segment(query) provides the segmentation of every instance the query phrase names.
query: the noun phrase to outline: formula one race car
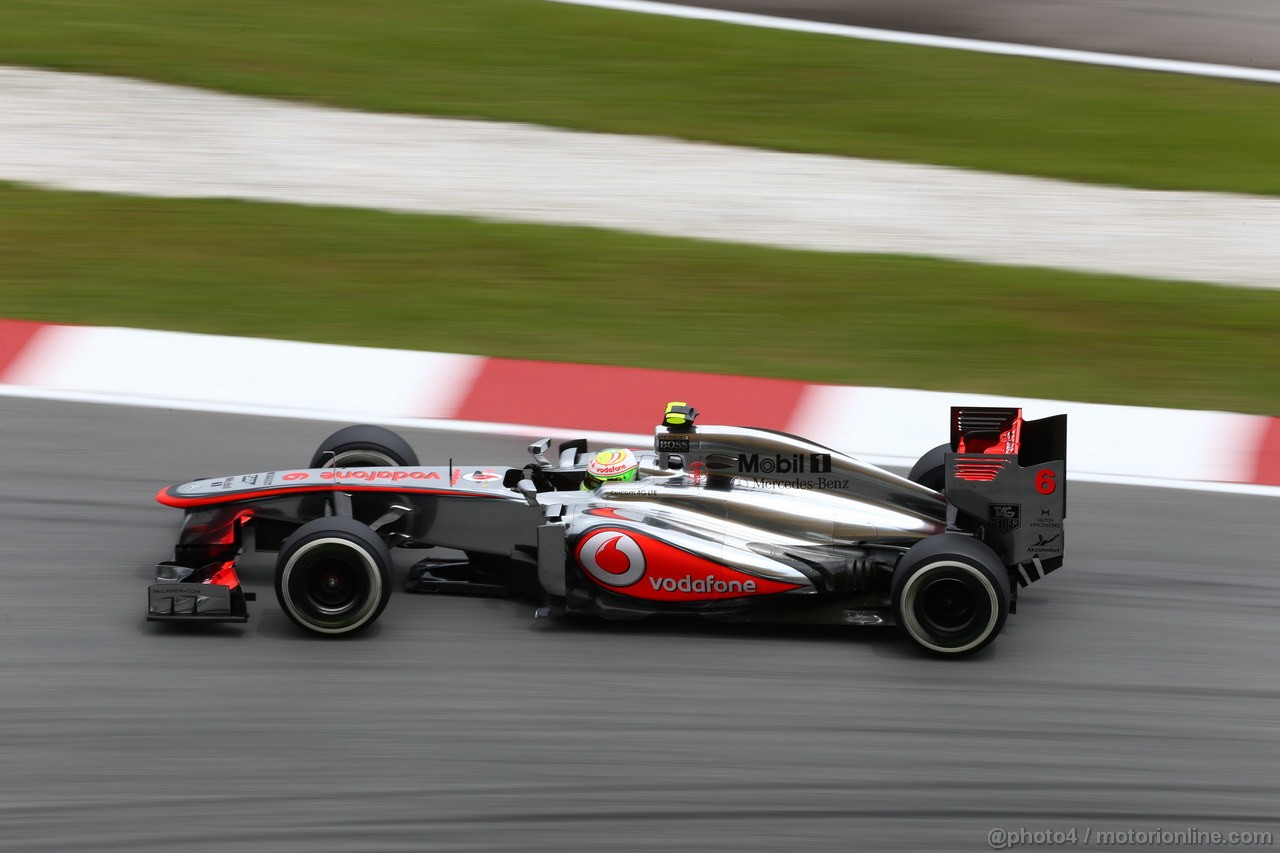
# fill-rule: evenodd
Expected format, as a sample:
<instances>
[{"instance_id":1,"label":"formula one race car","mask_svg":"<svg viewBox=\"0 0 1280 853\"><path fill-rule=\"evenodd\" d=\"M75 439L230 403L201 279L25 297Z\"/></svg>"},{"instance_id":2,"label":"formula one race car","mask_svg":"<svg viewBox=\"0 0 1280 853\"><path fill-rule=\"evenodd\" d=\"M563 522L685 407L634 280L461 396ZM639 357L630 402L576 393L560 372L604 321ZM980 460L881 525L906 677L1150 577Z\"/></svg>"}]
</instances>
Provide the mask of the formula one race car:
<instances>
[{"instance_id":1,"label":"formula one race car","mask_svg":"<svg viewBox=\"0 0 1280 853\"><path fill-rule=\"evenodd\" d=\"M1017 591L1062 565L1065 504L1066 415L1028 422L1013 408L955 408L951 414L951 441L924 454L906 479L799 437L766 429L698 425L694 408L669 404L650 451L639 452L640 476L633 481L584 487L590 455L585 439L563 443L554 462L547 455L550 438L528 447L533 459L522 467L472 464L423 467L402 437L376 425L348 426L323 441L305 468L204 479L159 490L158 502L186 511L174 559L158 565L156 583L149 587L149 620L246 621L248 600L236 573L236 559L246 548L276 552L275 593L289 619L315 634L345 636L376 621L391 594L392 547L440 549L409 571L410 591L525 595L539 602L538 616L589 614L629 620L655 614L692 614L716 620L899 625L918 646L943 656L970 653L992 642L1016 607Z\"/></svg>"}]
</instances>

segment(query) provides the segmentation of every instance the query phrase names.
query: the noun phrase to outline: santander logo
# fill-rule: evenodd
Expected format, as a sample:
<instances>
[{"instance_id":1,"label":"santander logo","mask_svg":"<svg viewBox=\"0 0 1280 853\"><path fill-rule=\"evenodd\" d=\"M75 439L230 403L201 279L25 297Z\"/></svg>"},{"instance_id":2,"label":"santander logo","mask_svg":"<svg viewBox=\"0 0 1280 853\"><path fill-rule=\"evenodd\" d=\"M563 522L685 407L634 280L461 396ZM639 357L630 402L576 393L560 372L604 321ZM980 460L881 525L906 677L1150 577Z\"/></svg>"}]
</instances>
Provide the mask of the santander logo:
<instances>
[{"instance_id":1,"label":"santander logo","mask_svg":"<svg viewBox=\"0 0 1280 853\"><path fill-rule=\"evenodd\" d=\"M625 587L636 583L643 577L645 570L645 557L640 547L633 538L617 530L605 530L589 535L578 547L578 559L583 568L594 578L602 583L616 587Z\"/></svg>"}]
</instances>

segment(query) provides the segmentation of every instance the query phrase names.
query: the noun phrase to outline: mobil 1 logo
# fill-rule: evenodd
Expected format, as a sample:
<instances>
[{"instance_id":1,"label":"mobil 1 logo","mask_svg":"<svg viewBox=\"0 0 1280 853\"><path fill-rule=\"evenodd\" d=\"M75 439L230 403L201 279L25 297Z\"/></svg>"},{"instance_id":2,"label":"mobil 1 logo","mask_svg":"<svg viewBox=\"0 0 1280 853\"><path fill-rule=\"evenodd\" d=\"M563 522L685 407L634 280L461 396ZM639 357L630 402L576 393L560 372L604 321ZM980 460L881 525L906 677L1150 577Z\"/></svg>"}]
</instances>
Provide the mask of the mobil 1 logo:
<instances>
[{"instance_id":1,"label":"mobil 1 logo","mask_svg":"<svg viewBox=\"0 0 1280 853\"><path fill-rule=\"evenodd\" d=\"M770 455L751 453L753 454L738 454L737 461L738 472L744 474L762 474L767 475L786 474L830 473L832 469L832 456L826 453L794 454L776 454Z\"/></svg>"}]
</instances>

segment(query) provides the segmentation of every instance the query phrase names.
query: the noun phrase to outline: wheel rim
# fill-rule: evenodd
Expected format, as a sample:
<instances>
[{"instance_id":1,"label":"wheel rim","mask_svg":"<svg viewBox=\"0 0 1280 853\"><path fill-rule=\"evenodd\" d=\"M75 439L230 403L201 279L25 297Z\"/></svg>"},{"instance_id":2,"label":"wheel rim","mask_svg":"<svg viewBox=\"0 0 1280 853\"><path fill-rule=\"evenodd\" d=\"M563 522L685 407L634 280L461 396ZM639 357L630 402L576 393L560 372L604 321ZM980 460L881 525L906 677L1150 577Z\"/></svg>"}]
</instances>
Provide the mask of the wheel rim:
<instances>
[{"instance_id":1,"label":"wheel rim","mask_svg":"<svg viewBox=\"0 0 1280 853\"><path fill-rule=\"evenodd\" d=\"M357 545L344 539L326 538L307 543L291 556L283 569L281 580L285 605L295 617L320 632L337 633L352 630L369 619L376 607L382 592L382 579L377 566L370 555Z\"/></svg>"},{"instance_id":2,"label":"wheel rim","mask_svg":"<svg viewBox=\"0 0 1280 853\"><path fill-rule=\"evenodd\" d=\"M927 565L914 573L903 588L900 600L900 618L904 627L918 643L934 651L952 653L967 651L979 645L991 636L999 620L1001 610L998 595L990 580L977 568L957 561L941 561Z\"/></svg>"},{"instance_id":3,"label":"wheel rim","mask_svg":"<svg viewBox=\"0 0 1280 853\"><path fill-rule=\"evenodd\" d=\"M329 617L338 616L348 612L358 605L362 595L367 593L367 575L362 566L354 566L350 560L327 557L317 560L300 575L302 590L306 601L312 609Z\"/></svg>"},{"instance_id":4,"label":"wheel rim","mask_svg":"<svg viewBox=\"0 0 1280 853\"><path fill-rule=\"evenodd\" d=\"M960 633L972 625L979 613L980 603L977 590L959 578L947 576L930 580L919 592L916 599L917 616L934 633L947 634Z\"/></svg>"}]
</instances>

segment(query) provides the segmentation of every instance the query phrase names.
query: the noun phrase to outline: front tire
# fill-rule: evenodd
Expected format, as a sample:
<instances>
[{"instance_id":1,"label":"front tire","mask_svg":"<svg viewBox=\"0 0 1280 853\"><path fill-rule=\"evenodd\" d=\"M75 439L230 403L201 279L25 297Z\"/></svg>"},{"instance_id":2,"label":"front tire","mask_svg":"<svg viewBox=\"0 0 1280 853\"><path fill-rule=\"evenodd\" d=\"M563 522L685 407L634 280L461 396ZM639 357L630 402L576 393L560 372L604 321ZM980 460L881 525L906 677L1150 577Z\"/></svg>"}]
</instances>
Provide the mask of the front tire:
<instances>
[{"instance_id":1,"label":"front tire","mask_svg":"<svg viewBox=\"0 0 1280 853\"><path fill-rule=\"evenodd\" d=\"M920 541L905 554L894 571L891 590L893 611L898 623L912 641L925 650L939 655L954 656L970 654L988 645L1001 631L1008 615L1010 588L1007 570L990 547L972 537L954 533L945 533Z\"/></svg>"},{"instance_id":2,"label":"front tire","mask_svg":"<svg viewBox=\"0 0 1280 853\"><path fill-rule=\"evenodd\" d=\"M390 575L392 560L386 545L369 527L348 516L316 518L303 525L284 541L278 556L275 583L277 597L287 616L302 628L315 633L331 636L352 634L366 628L376 620L385 608L391 592Z\"/></svg>"},{"instance_id":3,"label":"front tire","mask_svg":"<svg viewBox=\"0 0 1280 853\"><path fill-rule=\"evenodd\" d=\"M366 424L346 427L332 434L321 443L311 458L309 468L417 467L419 462L415 452L401 436L391 430L379 426Z\"/></svg>"}]
</instances>

